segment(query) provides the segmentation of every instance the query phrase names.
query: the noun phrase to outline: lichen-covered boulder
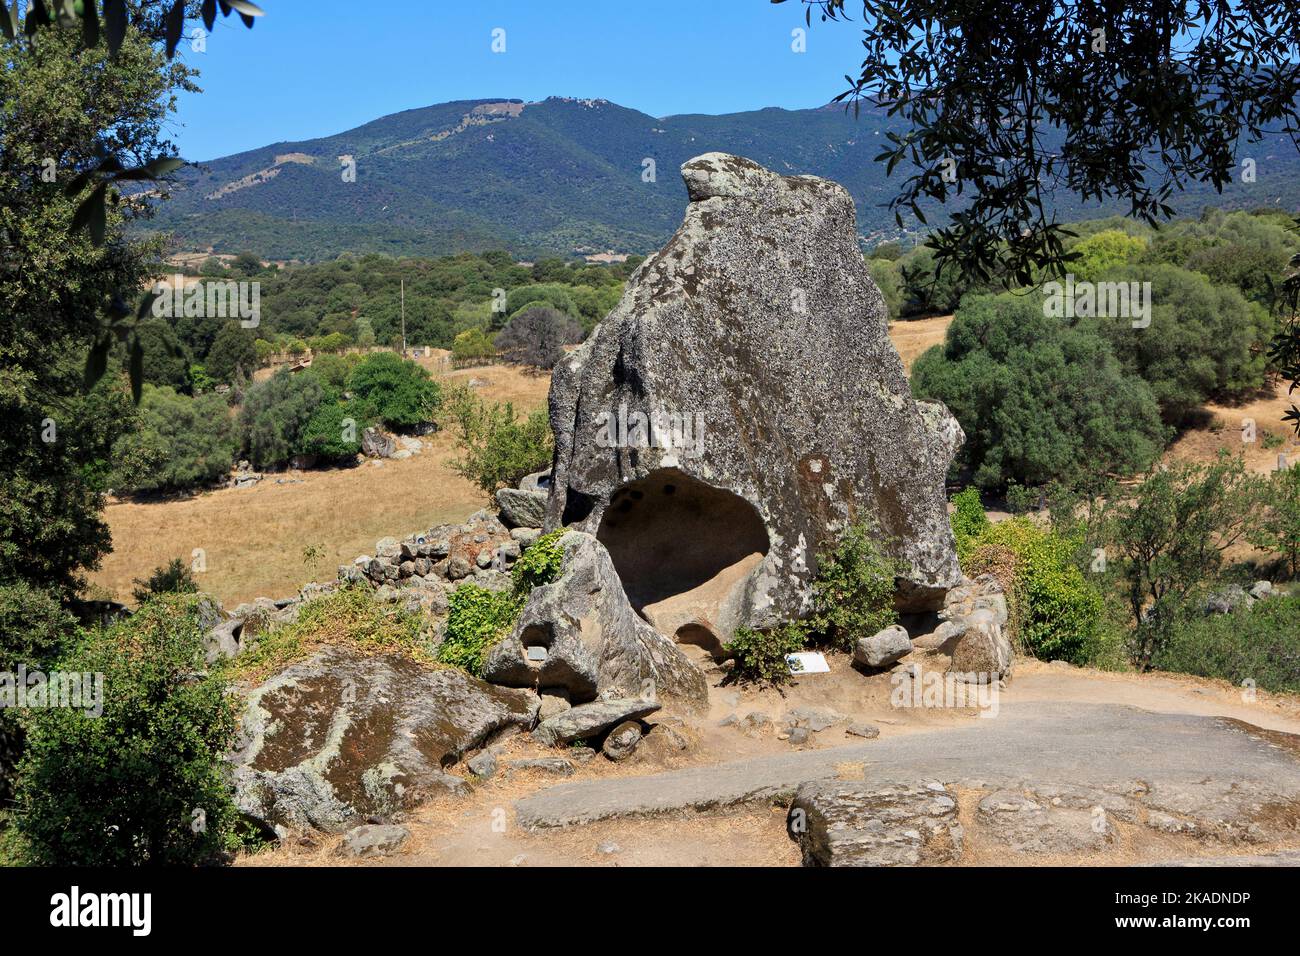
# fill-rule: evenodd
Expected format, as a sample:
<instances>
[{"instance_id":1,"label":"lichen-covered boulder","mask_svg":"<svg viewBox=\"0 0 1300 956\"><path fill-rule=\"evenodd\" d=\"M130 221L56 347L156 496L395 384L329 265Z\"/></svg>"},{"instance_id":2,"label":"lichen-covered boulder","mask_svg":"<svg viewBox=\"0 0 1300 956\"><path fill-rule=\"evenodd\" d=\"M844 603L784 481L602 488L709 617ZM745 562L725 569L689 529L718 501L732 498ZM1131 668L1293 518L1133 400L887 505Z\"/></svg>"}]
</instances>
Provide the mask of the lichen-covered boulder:
<instances>
[{"instance_id":1,"label":"lichen-covered boulder","mask_svg":"<svg viewBox=\"0 0 1300 956\"><path fill-rule=\"evenodd\" d=\"M634 612L606 549L593 536L572 530L556 542L563 555L560 576L554 582L533 589L514 629L487 653L480 673L492 683L543 690L563 688L574 703L605 697L665 696L696 705L707 700L707 688L703 675L672 642Z\"/></svg>"},{"instance_id":2,"label":"lichen-covered boulder","mask_svg":"<svg viewBox=\"0 0 1300 956\"><path fill-rule=\"evenodd\" d=\"M513 726L525 731L535 724L539 701L532 694L493 686L454 668L431 668L395 654L368 654L333 646L283 670L249 692L242 720L243 745L233 757L236 803L242 811L272 827L339 832L370 816L387 817L403 812L429 796L468 790L467 781L444 770L497 732Z\"/></svg>"},{"instance_id":3,"label":"lichen-covered boulder","mask_svg":"<svg viewBox=\"0 0 1300 956\"><path fill-rule=\"evenodd\" d=\"M906 564L898 583L898 605L907 610L936 609L945 591L961 581L943 493L945 473L962 438L960 427L943 406L913 400L900 357L888 337L886 305L867 272L857 241L853 203L841 185L809 176L780 176L738 156L710 152L682 166L690 198L683 225L632 277L622 299L582 346L556 365L549 401L556 451L546 528L568 525L596 536L607 548L635 608L668 635L715 648L743 624L762 628L806 612L818 557L851 521L871 521L888 550Z\"/></svg>"}]
</instances>

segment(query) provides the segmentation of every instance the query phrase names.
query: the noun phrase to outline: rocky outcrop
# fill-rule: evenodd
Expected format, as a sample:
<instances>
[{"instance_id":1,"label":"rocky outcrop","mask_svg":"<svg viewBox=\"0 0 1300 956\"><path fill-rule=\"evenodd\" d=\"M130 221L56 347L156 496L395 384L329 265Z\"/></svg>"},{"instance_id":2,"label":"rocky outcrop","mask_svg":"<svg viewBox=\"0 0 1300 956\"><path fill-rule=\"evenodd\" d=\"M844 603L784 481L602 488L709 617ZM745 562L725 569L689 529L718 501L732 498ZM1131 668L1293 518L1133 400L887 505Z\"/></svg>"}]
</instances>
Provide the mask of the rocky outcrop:
<instances>
[{"instance_id":1,"label":"rocky outcrop","mask_svg":"<svg viewBox=\"0 0 1300 956\"><path fill-rule=\"evenodd\" d=\"M904 562L897 599L903 609L936 609L945 591L960 580L944 495L944 476L962 433L943 406L913 401L899 356L887 335L885 302L868 276L856 239L853 203L842 186L809 176L782 177L740 157L710 152L681 167L691 197L684 222L672 239L635 272L621 301L582 346L556 366L549 400L557 450L546 528L568 525L596 536L607 548L635 607L669 635L707 645L724 641L740 624L764 628L805 613L818 553L832 545L849 522L872 522L887 550Z\"/></svg>"},{"instance_id":2,"label":"rocky outcrop","mask_svg":"<svg viewBox=\"0 0 1300 956\"><path fill-rule=\"evenodd\" d=\"M992 575L986 574L972 581L968 580L947 594L942 612L943 623L927 644L951 653L950 673L963 682L979 684L1010 679L1014 655L1007 629L1009 621L1009 608L1002 586Z\"/></svg>"},{"instance_id":3,"label":"rocky outcrop","mask_svg":"<svg viewBox=\"0 0 1300 956\"><path fill-rule=\"evenodd\" d=\"M233 760L236 803L243 812L275 828L341 831L367 817L400 814L428 796L465 791L467 782L444 769L506 728L529 729L535 722L538 704L532 694L495 687L453 668L428 668L398 655L369 655L333 646L276 674L249 694L241 724L243 743Z\"/></svg>"},{"instance_id":4,"label":"rocky outcrop","mask_svg":"<svg viewBox=\"0 0 1300 956\"><path fill-rule=\"evenodd\" d=\"M599 737L605 731L626 721L642 718L660 709L659 703L653 699L641 698L601 700L577 706L542 721L533 733L533 738L546 745L565 744Z\"/></svg>"},{"instance_id":5,"label":"rocky outcrop","mask_svg":"<svg viewBox=\"0 0 1300 956\"><path fill-rule=\"evenodd\" d=\"M530 528L540 528L544 522L547 499L547 495L540 491L533 491L511 488L502 488L496 492L495 497L501 521L509 528L525 527Z\"/></svg>"},{"instance_id":6,"label":"rocky outcrop","mask_svg":"<svg viewBox=\"0 0 1300 956\"><path fill-rule=\"evenodd\" d=\"M703 675L670 640L636 614L629 602L609 554L593 536L575 531L564 534L557 543L563 554L561 574L556 581L533 589L514 629L488 653L481 672L487 681L508 686L546 689L563 688L574 702L592 701L596 696L667 696L698 704L707 699L707 689Z\"/></svg>"},{"instance_id":7,"label":"rocky outcrop","mask_svg":"<svg viewBox=\"0 0 1300 956\"><path fill-rule=\"evenodd\" d=\"M800 844L804 866L911 866L954 862L961 857L963 834L954 797L940 782L923 785L874 785L861 781L812 781L800 787L786 817L789 835Z\"/></svg>"}]
</instances>

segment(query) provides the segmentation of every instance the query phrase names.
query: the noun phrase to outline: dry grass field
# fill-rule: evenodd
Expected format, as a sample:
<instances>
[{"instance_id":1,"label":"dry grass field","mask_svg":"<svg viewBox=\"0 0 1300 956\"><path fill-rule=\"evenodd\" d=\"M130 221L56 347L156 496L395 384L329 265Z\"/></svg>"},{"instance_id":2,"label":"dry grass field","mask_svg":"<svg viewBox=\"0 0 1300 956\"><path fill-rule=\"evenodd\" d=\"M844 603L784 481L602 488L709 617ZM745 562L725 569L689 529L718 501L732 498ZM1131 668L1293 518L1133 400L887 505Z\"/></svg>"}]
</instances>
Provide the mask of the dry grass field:
<instances>
[{"instance_id":1,"label":"dry grass field","mask_svg":"<svg viewBox=\"0 0 1300 956\"><path fill-rule=\"evenodd\" d=\"M894 322L890 325L889 334L902 359L906 369L910 372L912 365L919 356L932 346L943 342L946 331L953 319L952 314L922 319Z\"/></svg>"},{"instance_id":2,"label":"dry grass field","mask_svg":"<svg viewBox=\"0 0 1300 956\"><path fill-rule=\"evenodd\" d=\"M432 435L421 454L402 461L368 462L353 468L271 474L253 488L215 490L186 499L156 503L110 503L106 516L113 535L114 549L90 581L111 591L118 600L129 601L133 581L178 555L188 562L195 548L204 550L207 569L198 576L201 586L229 606L258 596L279 597L295 593L306 581L334 579L337 566L373 549L375 541L387 535L398 536L444 522L458 522L487 503L487 497L450 467L458 453L449 434ZM517 408L528 411L545 403L549 380L507 365L459 370L442 376L445 381L478 380L477 394L491 401L513 401ZM301 482L275 484L276 477Z\"/></svg>"}]
</instances>

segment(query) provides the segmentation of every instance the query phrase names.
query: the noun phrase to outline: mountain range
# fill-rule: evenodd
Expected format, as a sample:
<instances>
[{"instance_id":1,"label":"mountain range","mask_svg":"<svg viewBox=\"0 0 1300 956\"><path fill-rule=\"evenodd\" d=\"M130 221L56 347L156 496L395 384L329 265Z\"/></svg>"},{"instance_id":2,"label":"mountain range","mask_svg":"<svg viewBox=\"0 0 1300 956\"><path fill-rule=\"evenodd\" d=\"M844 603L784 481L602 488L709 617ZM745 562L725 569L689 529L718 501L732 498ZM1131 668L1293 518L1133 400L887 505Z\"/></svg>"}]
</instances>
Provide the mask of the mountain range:
<instances>
[{"instance_id":1,"label":"mountain range","mask_svg":"<svg viewBox=\"0 0 1300 956\"><path fill-rule=\"evenodd\" d=\"M882 110L863 109L857 117L837 105L805 110L768 109L719 115L690 114L659 118L603 100L552 97L537 103L508 99L461 100L391 114L339 134L305 141L277 143L185 168L148 227L174 234L176 251L253 252L266 259L316 261L353 251L422 256L503 248L521 258L603 252L646 253L660 246L679 224L687 198L677 167L691 157L714 149L741 154L781 173L808 173L836 180L849 189L857 205L859 230L865 243L902 234L886 204L897 188L876 161L887 131L902 128ZM1255 184L1233 183L1220 195L1201 185L1175 198L1178 213L1189 216L1208 204L1241 209L1280 203L1293 210L1300 201L1300 157L1285 140L1257 147ZM1056 210L1063 220L1125 211L1123 205L1097 206L1057 197ZM942 211L926 210L930 226L942 221Z\"/></svg>"}]
</instances>

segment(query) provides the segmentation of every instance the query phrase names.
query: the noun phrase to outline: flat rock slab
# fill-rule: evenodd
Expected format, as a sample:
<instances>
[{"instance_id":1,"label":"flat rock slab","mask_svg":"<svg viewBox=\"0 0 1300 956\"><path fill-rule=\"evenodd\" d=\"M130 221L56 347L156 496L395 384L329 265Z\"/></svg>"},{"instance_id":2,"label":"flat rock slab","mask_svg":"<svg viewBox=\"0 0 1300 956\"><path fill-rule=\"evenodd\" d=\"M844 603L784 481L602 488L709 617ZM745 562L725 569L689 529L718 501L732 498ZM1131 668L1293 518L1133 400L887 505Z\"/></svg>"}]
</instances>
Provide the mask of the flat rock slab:
<instances>
[{"instance_id":1,"label":"flat rock slab","mask_svg":"<svg viewBox=\"0 0 1300 956\"><path fill-rule=\"evenodd\" d=\"M960 858L963 836L955 799L941 784L872 786L861 782L828 781L807 783L799 788L786 821L791 838L799 842L805 866L910 866L952 862Z\"/></svg>"},{"instance_id":2,"label":"flat rock slab","mask_svg":"<svg viewBox=\"0 0 1300 956\"><path fill-rule=\"evenodd\" d=\"M1155 713L1127 706L1064 702L1003 703L996 717L972 720L967 726L888 738L861 745L797 752L646 776L561 784L517 801L517 820L527 828L566 826L610 818L711 810L756 801L787 799L806 781L841 777L878 785L927 781L983 790L1015 789L1045 795L1083 787L1089 792L1078 800L1062 801L1084 806L1101 794L1121 798L1116 809L1129 805L1189 822L1199 833L1231 839L1263 839L1269 835L1259 821L1272 816L1284 821L1294 814L1269 812L1300 801L1300 739L1257 729L1232 719Z\"/></svg>"}]
</instances>

